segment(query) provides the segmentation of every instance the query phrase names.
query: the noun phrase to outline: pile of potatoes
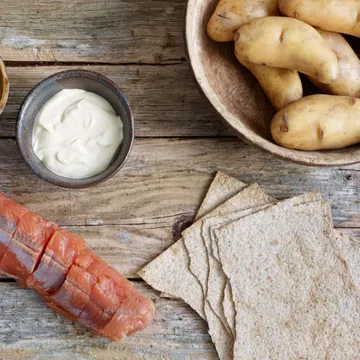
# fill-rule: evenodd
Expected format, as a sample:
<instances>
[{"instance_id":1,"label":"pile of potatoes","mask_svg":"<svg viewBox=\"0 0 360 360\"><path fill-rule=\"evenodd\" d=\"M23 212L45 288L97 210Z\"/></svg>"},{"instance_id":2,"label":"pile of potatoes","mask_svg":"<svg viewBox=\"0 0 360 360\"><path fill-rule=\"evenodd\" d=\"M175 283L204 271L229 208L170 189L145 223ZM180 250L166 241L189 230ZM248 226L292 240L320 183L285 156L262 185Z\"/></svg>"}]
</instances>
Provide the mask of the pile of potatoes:
<instances>
[{"instance_id":1,"label":"pile of potatoes","mask_svg":"<svg viewBox=\"0 0 360 360\"><path fill-rule=\"evenodd\" d=\"M221 42L235 41L235 54L239 62L254 74L277 112L271 123L271 132L274 140L280 145L291 149L312 150L339 149L360 143L360 87L360 60L341 33L360 37L360 0L220 0L218 5L207 26L208 35L214 40ZM303 97L303 89L299 72L304 74L324 93L330 95L315 95Z\"/></svg>"}]
</instances>

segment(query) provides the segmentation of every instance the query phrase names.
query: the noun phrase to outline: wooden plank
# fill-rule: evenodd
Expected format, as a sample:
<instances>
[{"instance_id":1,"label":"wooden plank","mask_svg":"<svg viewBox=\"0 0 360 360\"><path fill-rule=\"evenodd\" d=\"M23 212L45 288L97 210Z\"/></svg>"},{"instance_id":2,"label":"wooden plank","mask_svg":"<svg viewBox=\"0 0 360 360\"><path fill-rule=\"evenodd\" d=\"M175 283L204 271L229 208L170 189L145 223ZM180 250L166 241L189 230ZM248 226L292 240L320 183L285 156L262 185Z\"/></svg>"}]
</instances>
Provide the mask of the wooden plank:
<instances>
[{"instance_id":1,"label":"wooden plank","mask_svg":"<svg viewBox=\"0 0 360 360\"><path fill-rule=\"evenodd\" d=\"M215 136L232 134L221 123L210 106L198 91L194 80L186 63L178 65L168 66L87 66L81 68L100 72L115 81L126 93L133 108L136 125L136 135L142 137L169 136L173 137L184 136ZM41 80L57 72L80 67L59 67L8 67L11 88L8 103L0 120L0 137L15 136L15 124L18 110L27 93Z\"/></svg>"},{"instance_id":2,"label":"wooden plank","mask_svg":"<svg viewBox=\"0 0 360 360\"><path fill-rule=\"evenodd\" d=\"M113 0L109 1L97 0L65 0L61 1L43 0L41 2L28 0L3 0L1 4L0 45L0 54L5 60L18 61L50 61L120 63L167 63L177 61L184 57L183 38L183 23L185 0L172 0L171 2L163 0Z\"/></svg>"},{"instance_id":3,"label":"wooden plank","mask_svg":"<svg viewBox=\"0 0 360 360\"><path fill-rule=\"evenodd\" d=\"M217 359L216 353L207 332L206 323L184 303L178 300L159 298L159 294L143 283L135 283L136 287L145 295L153 299L155 303L157 311L153 324L142 332L129 337L118 343L113 343L103 338L94 336L79 324L74 324L63 318L54 311L46 307L38 296L30 290L22 289L13 283L0 283L0 359L35 359L39 360L56 359L97 359L101 360L124 359L134 360L187 359Z\"/></svg>"},{"instance_id":4,"label":"wooden plank","mask_svg":"<svg viewBox=\"0 0 360 360\"><path fill-rule=\"evenodd\" d=\"M360 227L360 204L358 195L360 188L360 164L341 169L307 167L276 159L268 154L248 146L235 138L191 139L159 139L137 139L130 157L123 169L114 177L100 186L78 190L70 190L57 187L40 180L29 170L19 154L15 141L2 139L0 143L0 189L33 210L63 225L145 225L155 227L170 227L176 229L180 221L188 221L192 218L217 170L226 172L247 183L258 182L269 195L279 199L286 198L309 191L320 190L332 207L335 225L343 227Z\"/></svg>"},{"instance_id":5,"label":"wooden plank","mask_svg":"<svg viewBox=\"0 0 360 360\"><path fill-rule=\"evenodd\" d=\"M359 240L360 242L360 229L358 228L338 228L338 230L342 232L344 234L351 237Z\"/></svg>"}]
</instances>

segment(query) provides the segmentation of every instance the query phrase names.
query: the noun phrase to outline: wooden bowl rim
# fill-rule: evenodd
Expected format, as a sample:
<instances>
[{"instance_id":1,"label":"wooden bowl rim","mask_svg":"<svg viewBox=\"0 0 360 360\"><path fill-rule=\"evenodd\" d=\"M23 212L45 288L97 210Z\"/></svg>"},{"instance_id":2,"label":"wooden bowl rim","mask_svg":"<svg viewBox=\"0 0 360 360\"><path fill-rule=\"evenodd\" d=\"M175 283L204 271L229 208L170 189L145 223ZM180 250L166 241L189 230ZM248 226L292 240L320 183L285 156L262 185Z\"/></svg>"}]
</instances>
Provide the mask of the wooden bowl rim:
<instances>
[{"instance_id":1,"label":"wooden bowl rim","mask_svg":"<svg viewBox=\"0 0 360 360\"><path fill-rule=\"evenodd\" d=\"M2 112L3 112L8 100L10 86L8 77L5 64L1 57L0 58L0 75L2 78L2 86L0 98L0 116Z\"/></svg>"},{"instance_id":2,"label":"wooden bowl rim","mask_svg":"<svg viewBox=\"0 0 360 360\"><path fill-rule=\"evenodd\" d=\"M314 152L310 152L288 149L267 140L246 127L241 120L242 114L240 114L236 117L229 112L217 97L213 91L210 91L211 87L208 81L203 67L200 58L194 54L194 34L192 22L195 20L194 14L201 0L188 0L185 13L184 30L185 46L186 54L191 71L201 92L211 105L216 112L222 122L236 134L240 139L253 146L269 153L279 158L294 162L300 164L310 166L331 167L355 164L360 162L360 151L357 153L352 152L343 154L340 158L339 156L334 157L334 152L338 152L343 150L323 151L315 152L323 156L313 156ZM196 68L201 71L197 71Z\"/></svg>"}]
</instances>

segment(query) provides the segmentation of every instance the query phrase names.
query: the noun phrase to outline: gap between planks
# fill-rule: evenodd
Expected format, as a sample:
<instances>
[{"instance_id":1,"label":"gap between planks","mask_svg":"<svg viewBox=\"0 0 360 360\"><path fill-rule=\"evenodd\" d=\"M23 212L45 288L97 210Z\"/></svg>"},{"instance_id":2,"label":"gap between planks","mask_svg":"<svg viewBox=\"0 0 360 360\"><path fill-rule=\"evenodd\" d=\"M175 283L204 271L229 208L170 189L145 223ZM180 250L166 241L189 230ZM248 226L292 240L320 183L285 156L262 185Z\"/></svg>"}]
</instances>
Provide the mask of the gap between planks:
<instances>
[{"instance_id":1,"label":"gap between planks","mask_svg":"<svg viewBox=\"0 0 360 360\"><path fill-rule=\"evenodd\" d=\"M186 57L182 57L177 59L169 59L165 62L159 63L135 62L129 62L125 63L119 62L120 63L98 62L83 62L79 61L75 62L67 61L13 61L9 60L4 62L7 67L33 67L70 66L109 66L113 67L126 66L145 66L162 67L169 66L180 65L187 62Z\"/></svg>"}]
</instances>

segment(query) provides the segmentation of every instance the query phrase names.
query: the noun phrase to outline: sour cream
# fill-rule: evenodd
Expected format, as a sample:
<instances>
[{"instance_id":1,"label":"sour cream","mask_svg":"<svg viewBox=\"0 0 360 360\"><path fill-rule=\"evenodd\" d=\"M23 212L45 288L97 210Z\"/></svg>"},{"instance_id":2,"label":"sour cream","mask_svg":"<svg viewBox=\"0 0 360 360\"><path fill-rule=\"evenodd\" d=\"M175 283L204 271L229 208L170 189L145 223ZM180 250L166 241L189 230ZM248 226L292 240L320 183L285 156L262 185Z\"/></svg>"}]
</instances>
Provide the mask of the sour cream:
<instances>
[{"instance_id":1,"label":"sour cream","mask_svg":"<svg viewBox=\"0 0 360 360\"><path fill-rule=\"evenodd\" d=\"M35 153L48 169L61 176L73 179L84 179L100 173L109 166L123 139L123 125L121 120L109 103L99 95L79 89L64 89L45 103L38 114L34 124L32 145Z\"/></svg>"}]
</instances>

